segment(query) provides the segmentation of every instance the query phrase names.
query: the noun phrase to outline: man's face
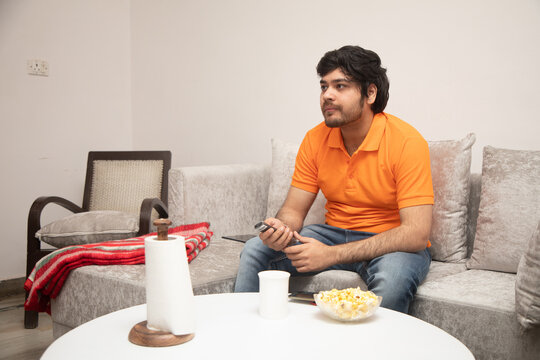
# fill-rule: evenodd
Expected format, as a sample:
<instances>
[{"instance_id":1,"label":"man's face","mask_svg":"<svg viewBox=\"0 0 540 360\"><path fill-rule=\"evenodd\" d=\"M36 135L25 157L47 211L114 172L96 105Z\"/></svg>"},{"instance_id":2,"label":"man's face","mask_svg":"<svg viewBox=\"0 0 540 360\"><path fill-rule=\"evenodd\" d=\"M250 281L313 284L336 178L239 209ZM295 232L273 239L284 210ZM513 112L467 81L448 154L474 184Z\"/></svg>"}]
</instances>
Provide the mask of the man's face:
<instances>
[{"instance_id":1,"label":"man's face","mask_svg":"<svg viewBox=\"0 0 540 360\"><path fill-rule=\"evenodd\" d=\"M351 80L339 69L336 69L322 77L320 84L321 88L320 103L322 112L325 120L325 124L330 128L341 127L355 122L362 117L365 100L362 97L359 86Z\"/></svg>"}]
</instances>

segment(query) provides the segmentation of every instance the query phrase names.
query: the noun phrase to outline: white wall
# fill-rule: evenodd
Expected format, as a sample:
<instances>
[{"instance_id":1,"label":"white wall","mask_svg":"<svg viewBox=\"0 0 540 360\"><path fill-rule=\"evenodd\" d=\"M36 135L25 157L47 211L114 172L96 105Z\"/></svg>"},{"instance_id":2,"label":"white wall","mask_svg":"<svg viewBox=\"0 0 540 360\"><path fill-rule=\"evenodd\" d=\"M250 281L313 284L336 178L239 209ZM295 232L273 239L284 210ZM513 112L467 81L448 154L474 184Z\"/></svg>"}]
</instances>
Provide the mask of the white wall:
<instances>
[{"instance_id":1,"label":"white wall","mask_svg":"<svg viewBox=\"0 0 540 360\"><path fill-rule=\"evenodd\" d=\"M91 0L0 0L0 119L2 126L2 195L0 280L24 276L26 219L31 202L39 195L60 195L81 203L86 152L96 149L170 149L173 153L173 166L259 162L270 163L270 138L301 142L304 132L322 120L318 106L318 80L314 67L325 51L355 43L378 52L387 68L391 83L388 111L415 125L427 139L455 139L475 131L478 139L473 152L473 171L481 171L481 150L484 145L521 149L537 149L540 126L535 109L540 100L540 45L540 2L536 0L373 1L343 0L181 0ZM49 61L51 74L47 79L26 75L26 60L38 57Z\"/></svg>"},{"instance_id":2,"label":"white wall","mask_svg":"<svg viewBox=\"0 0 540 360\"><path fill-rule=\"evenodd\" d=\"M90 1L55 0L0 0L0 117L2 138L0 153L2 178L0 192L2 204L0 220L2 235L0 239L0 280L22 277L25 273L26 253L26 231L28 211L35 198L42 195L59 195L81 205L87 154L89 150L128 150L132 148L130 93L130 28L129 1L94 0ZM50 77L29 76L26 72L26 61L35 58L47 60L50 68ZM46 210L43 220L54 218L53 214L65 212L53 205Z\"/></svg>"},{"instance_id":3,"label":"white wall","mask_svg":"<svg viewBox=\"0 0 540 360\"><path fill-rule=\"evenodd\" d=\"M194 165L270 161L270 138L275 137L300 143L306 130L323 120L318 107L318 81L314 68L324 52L348 44L356 44L377 51L387 68L391 84L388 111L413 124L428 140L459 139L471 131L477 134L472 166L474 171L481 171L481 152L485 145L512 148L538 149L539 121L536 107L540 100L540 1L534 0L376 1L340 0L258 0L201 1L197 0L148 2L143 0L133 0L132 5L133 105L134 145L173 149L173 165ZM161 138L153 134L159 129L169 135Z\"/></svg>"}]
</instances>

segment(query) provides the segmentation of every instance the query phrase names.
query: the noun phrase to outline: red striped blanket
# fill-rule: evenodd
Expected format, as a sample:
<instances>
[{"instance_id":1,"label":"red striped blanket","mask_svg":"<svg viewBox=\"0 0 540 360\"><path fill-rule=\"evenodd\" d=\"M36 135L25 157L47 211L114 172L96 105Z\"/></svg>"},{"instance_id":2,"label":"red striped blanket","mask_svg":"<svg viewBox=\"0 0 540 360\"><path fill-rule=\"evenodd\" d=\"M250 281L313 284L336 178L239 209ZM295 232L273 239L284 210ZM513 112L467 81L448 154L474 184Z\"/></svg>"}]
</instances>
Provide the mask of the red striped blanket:
<instances>
[{"instance_id":1,"label":"red striped blanket","mask_svg":"<svg viewBox=\"0 0 540 360\"><path fill-rule=\"evenodd\" d=\"M145 264L144 238L157 234L152 233L141 237L90 244L70 246L59 249L44 257L37 263L24 285L25 290L30 292L24 306L26 310L30 310L50 313L50 300L58 295L71 270L88 265ZM207 247L213 234L209 229L210 223L200 223L198 224L185 225L169 229L168 234L173 235L179 235L185 237L185 242L188 262L192 261L200 251Z\"/></svg>"}]
</instances>

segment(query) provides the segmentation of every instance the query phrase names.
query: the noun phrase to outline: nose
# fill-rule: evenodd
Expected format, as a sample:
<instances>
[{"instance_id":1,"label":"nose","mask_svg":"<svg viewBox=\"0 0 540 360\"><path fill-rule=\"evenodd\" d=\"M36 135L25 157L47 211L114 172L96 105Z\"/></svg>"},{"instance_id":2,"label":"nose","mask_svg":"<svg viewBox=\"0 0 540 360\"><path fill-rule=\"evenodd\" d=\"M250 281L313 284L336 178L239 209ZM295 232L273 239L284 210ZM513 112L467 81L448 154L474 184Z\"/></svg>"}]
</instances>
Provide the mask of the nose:
<instances>
[{"instance_id":1,"label":"nose","mask_svg":"<svg viewBox=\"0 0 540 360\"><path fill-rule=\"evenodd\" d=\"M321 95L322 99L331 101L335 100L335 94L331 87L328 87Z\"/></svg>"}]
</instances>

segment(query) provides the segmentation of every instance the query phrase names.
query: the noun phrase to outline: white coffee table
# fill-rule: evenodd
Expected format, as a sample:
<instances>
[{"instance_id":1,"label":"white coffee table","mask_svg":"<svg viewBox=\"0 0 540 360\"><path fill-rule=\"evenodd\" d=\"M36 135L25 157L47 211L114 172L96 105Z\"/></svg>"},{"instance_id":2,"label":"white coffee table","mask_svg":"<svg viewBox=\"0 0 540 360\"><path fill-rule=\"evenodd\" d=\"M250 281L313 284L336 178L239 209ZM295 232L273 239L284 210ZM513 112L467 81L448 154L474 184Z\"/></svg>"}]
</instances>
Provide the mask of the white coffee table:
<instances>
[{"instance_id":1,"label":"white coffee table","mask_svg":"<svg viewBox=\"0 0 540 360\"><path fill-rule=\"evenodd\" d=\"M152 348L135 345L128 341L128 335L133 325L146 319L146 304L118 311L90 321L70 331L55 341L42 356L42 360L77 359L217 359L349 359L453 359L475 359L470 351L459 341L442 330L419 319L380 307L373 317L360 322L350 323L338 322L323 315L315 305L291 302L288 317L282 320L265 320L258 315L258 293L240 294L223 294L196 296L197 328L194 339L184 344L162 348Z\"/></svg>"}]
</instances>

